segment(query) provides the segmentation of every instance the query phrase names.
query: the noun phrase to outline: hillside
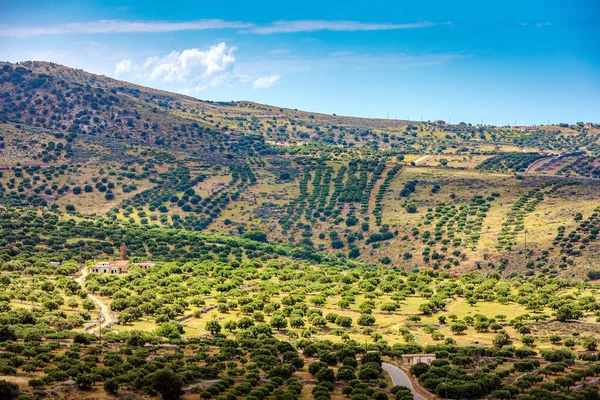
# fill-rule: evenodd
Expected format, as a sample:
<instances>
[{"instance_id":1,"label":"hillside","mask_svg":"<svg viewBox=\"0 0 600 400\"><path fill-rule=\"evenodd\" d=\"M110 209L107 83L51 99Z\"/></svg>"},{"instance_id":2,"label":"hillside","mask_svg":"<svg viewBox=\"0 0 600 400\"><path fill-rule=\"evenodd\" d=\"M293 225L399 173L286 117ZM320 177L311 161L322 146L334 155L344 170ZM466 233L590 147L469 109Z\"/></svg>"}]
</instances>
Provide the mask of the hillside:
<instances>
[{"instance_id":1,"label":"hillside","mask_svg":"<svg viewBox=\"0 0 600 400\"><path fill-rule=\"evenodd\" d=\"M41 61L0 65L0 398L68 399L329 399L374 400L445 399L598 400L600 302L598 296L600 273L600 127L592 124L527 127L502 127L360 118L313 113L246 102L217 103L147 88Z\"/></svg>"},{"instance_id":2,"label":"hillside","mask_svg":"<svg viewBox=\"0 0 600 400\"><path fill-rule=\"evenodd\" d=\"M217 103L152 89L44 62L29 62L18 64L0 63L0 201L3 206L50 209L64 219L100 218L142 226L222 233L235 236L258 231L266 232L268 242L294 246L298 255L326 252L341 262L356 261L388 268L446 270L456 275L473 269L501 271L506 275L586 277L600 262L599 224L600 166L600 130L597 125L543 126L531 129L346 117L293 110L247 102ZM156 257L148 247L138 256Z\"/></svg>"}]
</instances>

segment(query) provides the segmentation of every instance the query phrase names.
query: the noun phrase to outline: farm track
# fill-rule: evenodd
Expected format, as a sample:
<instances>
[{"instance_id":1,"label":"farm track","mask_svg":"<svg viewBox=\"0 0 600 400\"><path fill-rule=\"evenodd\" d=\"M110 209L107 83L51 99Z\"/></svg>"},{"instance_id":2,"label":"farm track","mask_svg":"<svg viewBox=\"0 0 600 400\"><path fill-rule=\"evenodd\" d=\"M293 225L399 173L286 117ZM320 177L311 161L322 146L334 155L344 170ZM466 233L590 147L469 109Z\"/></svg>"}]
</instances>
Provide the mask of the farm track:
<instances>
[{"instance_id":1,"label":"farm track","mask_svg":"<svg viewBox=\"0 0 600 400\"><path fill-rule=\"evenodd\" d=\"M540 166L549 161L552 159L556 158L556 156L549 156L540 159L528 166L524 173L530 173L535 172L535 169L539 166Z\"/></svg>"},{"instance_id":2,"label":"farm track","mask_svg":"<svg viewBox=\"0 0 600 400\"><path fill-rule=\"evenodd\" d=\"M82 288L86 293L89 299L93 301L99 306L101 314L103 318L98 325L90 329L90 332L94 332L100 329L102 325L109 326L116 322L111 313L108 306L101 300L92 294L87 291L85 285L85 278L89 275L89 271L86 265L81 271L81 275L77 278L75 280Z\"/></svg>"},{"instance_id":3,"label":"farm track","mask_svg":"<svg viewBox=\"0 0 600 400\"><path fill-rule=\"evenodd\" d=\"M433 156L431 155L425 155L414 161L414 164L417 165L427 160Z\"/></svg>"}]
</instances>

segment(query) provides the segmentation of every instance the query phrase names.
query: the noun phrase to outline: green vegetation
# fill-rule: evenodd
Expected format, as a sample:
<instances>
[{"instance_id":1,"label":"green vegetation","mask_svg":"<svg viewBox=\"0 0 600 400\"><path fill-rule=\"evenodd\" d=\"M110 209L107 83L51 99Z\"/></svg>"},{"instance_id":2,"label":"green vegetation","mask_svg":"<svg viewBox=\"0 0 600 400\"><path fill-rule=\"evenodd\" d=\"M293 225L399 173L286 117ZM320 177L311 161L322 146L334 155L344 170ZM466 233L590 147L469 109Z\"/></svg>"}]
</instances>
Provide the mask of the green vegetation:
<instances>
[{"instance_id":1,"label":"green vegetation","mask_svg":"<svg viewBox=\"0 0 600 400\"><path fill-rule=\"evenodd\" d=\"M411 390L393 384L383 362L400 366L402 354L435 354L432 364L417 363L406 370L424 393L445 398L536 399L598 399L600 321L598 236L600 227L599 128L563 124L522 132L514 128L354 118L311 113L246 102L209 102L154 90L47 63L29 62L15 65L0 63L0 297L0 398L62 398L343 399L412 399ZM129 266L124 273L94 273L97 262L128 258Z\"/></svg>"}]
</instances>

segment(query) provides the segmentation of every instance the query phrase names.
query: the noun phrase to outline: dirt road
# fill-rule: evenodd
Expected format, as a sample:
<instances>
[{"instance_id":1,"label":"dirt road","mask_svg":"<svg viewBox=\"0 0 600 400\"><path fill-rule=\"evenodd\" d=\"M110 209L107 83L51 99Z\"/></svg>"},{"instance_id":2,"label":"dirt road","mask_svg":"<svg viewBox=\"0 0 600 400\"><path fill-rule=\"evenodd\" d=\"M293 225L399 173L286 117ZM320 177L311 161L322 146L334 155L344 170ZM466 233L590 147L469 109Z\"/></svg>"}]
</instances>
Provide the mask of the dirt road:
<instances>
[{"instance_id":1,"label":"dirt road","mask_svg":"<svg viewBox=\"0 0 600 400\"><path fill-rule=\"evenodd\" d=\"M102 322L98 325L90 330L89 332L94 332L100 329L104 325L110 325L116 321L112 316L110 312L109 307L101 300L92 294L87 291L85 285L85 278L89 275L89 271L87 265L81 271L81 275L74 280L79 283L82 288L87 294L88 298L95 302L98 306L103 317Z\"/></svg>"},{"instance_id":2,"label":"dirt road","mask_svg":"<svg viewBox=\"0 0 600 400\"><path fill-rule=\"evenodd\" d=\"M423 162L432 157L432 155L426 155L419 158L414 161L414 164L417 165L422 162Z\"/></svg>"}]
</instances>

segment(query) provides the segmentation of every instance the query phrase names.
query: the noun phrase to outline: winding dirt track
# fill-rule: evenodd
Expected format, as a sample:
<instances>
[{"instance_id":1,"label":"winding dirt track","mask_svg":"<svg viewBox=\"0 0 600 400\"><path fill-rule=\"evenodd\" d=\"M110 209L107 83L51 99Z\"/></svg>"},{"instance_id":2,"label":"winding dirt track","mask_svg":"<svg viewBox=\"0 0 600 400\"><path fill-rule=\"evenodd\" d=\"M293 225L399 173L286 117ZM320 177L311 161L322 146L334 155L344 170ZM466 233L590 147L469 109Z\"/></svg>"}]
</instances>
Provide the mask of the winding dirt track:
<instances>
[{"instance_id":1,"label":"winding dirt track","mask_svg":"<svg viewBox=\"0 0 600 400\"><path fill-rule=\"evenodd\" d=\"M82 288L87 294L88 298L95 302L98 306L103 317L103 319L100 324L90 330L90 332L94 332L99 330L103 325L110 325L116 321L112 316L108 307L104 302L92 294L87 291L85 285L85 278L89 275L89 271L86 265L81 271L81 275L77 278L75 280Z\"/></svg>"}]
</instances>

